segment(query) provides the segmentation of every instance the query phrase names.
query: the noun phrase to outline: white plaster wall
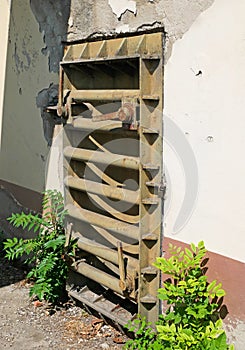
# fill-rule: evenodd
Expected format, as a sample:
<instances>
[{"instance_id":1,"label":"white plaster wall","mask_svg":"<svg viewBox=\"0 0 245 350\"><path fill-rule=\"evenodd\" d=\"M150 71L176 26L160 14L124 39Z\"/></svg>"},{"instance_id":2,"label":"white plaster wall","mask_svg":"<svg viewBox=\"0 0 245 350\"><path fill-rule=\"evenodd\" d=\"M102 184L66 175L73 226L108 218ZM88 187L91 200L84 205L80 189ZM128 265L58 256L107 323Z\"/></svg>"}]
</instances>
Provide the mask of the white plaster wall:
<instances>
[{"instance_id":1,"label":"white plaster wall","mask_svg":"<svg viewBox=\"0 0 245 350\"><path fill-rule=\"evenodd\" d=\"M184 173L177 155L167 146L164 154L166 166L170 173L171 183L171 202L165 222L165 235L186 242L204 240L209 250L225 255L238 260L244 261L245 231L245 166L244 158L245 144L245 26L244 18L245 8L245 1L237 0L216 0L212 6L198 17L187 33L174 44L172 54L165 67L165 108L164 113L180 127L193 150L196 158L199 174L199 194L191 218L181 230L174 234L172 230L183 199L185 187L184 180ZM168 128L166 124L165 135L168 139ZM202 74L196 75L201 70Z\"/></svg>"},{"instance_id":2,"label":"white plaster wall","mask_svg":"<svg viewBox=\"0 0 245 350\"><path fill-rule=\"evenodd\" d=\"M50 190L55 189L59 191L64 195L64 187L63 182L64 184L63 163L63 125L56 125L54 130L52 146L51 146L49 154L47 158L45 173L45 189Z\"/></svg>"},{"instance_id":3,"label":"white plaster wall","mask_svg":"<svg viewBox=\"0 0 245 350\"><path fill-rule=\"evenodd\" d=\"M4 92L5 80L6 58L7 54L8 36L9 22L10 8L10 4L11 4L10 0L1 0L0 22L0 31L1 53L0 75L0 151L1 149L1 142L3 113L3 106Z\"/></svg>"}]
</instances>

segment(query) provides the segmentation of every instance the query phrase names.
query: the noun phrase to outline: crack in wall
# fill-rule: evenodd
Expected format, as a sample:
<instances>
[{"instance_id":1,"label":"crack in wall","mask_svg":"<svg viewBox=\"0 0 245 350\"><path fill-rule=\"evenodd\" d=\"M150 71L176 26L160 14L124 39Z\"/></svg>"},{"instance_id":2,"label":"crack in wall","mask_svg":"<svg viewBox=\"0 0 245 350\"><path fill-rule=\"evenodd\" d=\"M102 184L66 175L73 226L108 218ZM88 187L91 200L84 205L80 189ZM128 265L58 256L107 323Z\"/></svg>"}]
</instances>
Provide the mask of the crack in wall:
<instances>
[{"instance_id":1,"label":"crack in wall","mask_svg":"<svg viewBox=\"0 0 245 350\"><path fill-rule=\"evenodd\" d=\"M141 25L137 27L136 31L138 32L139 31L145 31L159 28L163 28L163 23L159 21L153 21L155 22L141 24Z\"/></svg>"},{"instance_id":2,"label":"crack in wall","mask_svg":"<svg viewBox=\"0 0 245 350\"><path fill-rule=\"evenodd\" d=\"M137 7L137 14L134 7L127 6L128 1L124 0L120 1L116 0L104 0L96 1L86 0L82 1L78 0L71 0L71 19L72 27L69 28L68 37L69 42L89 39L94 38L104 37L120 33L134 33L145 30L151 27L163 27L166 35L164 59L166 64L168 58L171 56L172 47L175 41L181 38L185 32L187 32L197 17L213 4L214 0L156 0L152 1L140 0L134 1Z\"/></svg>"},{"instance_id":3,"label":"crack in wall","mask_svg":"<svg viewBox=\"0 0 245 350\"><path fill-rule=\"evenodd\" d=\"M11 225L7 219L9 217L14 213L28 212L28 209L18 202L18 201L10 191L2 185L0 185L0 202L5 204L3 205L5 206L1 206L0 211L0 230L3 234L4 239L8 238L19 237L25 238L29 238L33 235L30 233L28 233L20 227L18 228Z\"/></svg>"}]
</instances>

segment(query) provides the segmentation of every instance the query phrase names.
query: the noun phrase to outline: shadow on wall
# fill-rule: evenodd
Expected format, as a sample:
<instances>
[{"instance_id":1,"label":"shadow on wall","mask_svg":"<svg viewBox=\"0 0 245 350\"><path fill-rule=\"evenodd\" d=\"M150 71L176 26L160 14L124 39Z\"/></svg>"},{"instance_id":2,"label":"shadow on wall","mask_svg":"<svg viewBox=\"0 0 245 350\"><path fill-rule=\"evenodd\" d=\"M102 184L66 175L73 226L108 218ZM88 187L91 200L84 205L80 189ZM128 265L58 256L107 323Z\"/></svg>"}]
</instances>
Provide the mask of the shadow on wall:
<instances>
[{"instance_id":1,"label":"shadow on wall","mask_svg":"<svg viewBox=\"0 0 245 350\"><path fill-rule=\"evenodd\" d=\"M208 281L212 281L215 280L222 283L222 287L226 292L224 299L225 304L223 304L223 297L219 301L219 307L220 317L226 321L224 322L228 324L230 323L234 325L238 322L243 322L245 315L245 310L244 283L245 285L244 263L226 257L212 252L208 251L206 255L206 259L203 263L204 272L208 275ZM165 236L163 243L163 250L166 251L164 257L169 258L168 245L170 243L180 246L184 248L188 247L188 244L166 237ZM208 269L206 268L208 263Z\"/></svg>"},{"instance_id":2,"label":"shadow on wall","mask_svg":"<svg viewBox=\"0 0 245 350\"><path fill-rule=\"evenodd\" d=\"M43 35L43 40L46 46L40 50L44 56L48 54L49 72L59 73L59 63L62 59L63 55L63 42L67 40L68 22L70 14L70 6L71 0L62 0L58 1L48 0L30 0L31 9L39 25L39 30ZM60 118L53 114L47 112L47 106L55 106L58 102L58 84L51 83L48 87L41 90L36 97L36 105L40 109L43 122L43 128L44 136L49 146L51 146L55 124L60 124Z\"/></svg>"},{"instance_id":3,"label":"shadow on wall","mask_svg":"<svg viewBox=\"0 0 245 350\"><path fill-rule=\"evenodd\" d=\"M63 56L63 48L62 41L66 41L67 37L68 24L68 20L70 15L70 6L71 0L30 0L30 6L33 13L39 25L39 30L43 35L43 40L46 46L41 49L42 54L48 55L49 63L49 71L52 72L58 73L59 69L59 63Z\"/></svg>"},{"instance_id":4,"label":"shadow on wall","mask_svg":"<svg viewBox=\"0 0 245 350\"><path fill-rule=\"evenodd\" d=\"M0 184L16 198L20 204L32 210L40 207L39 202L31 200L31 191L34 198L45 189L45 181L46 161L49 151L46 143L50 146L56 121L53 115L46 112L46 107L57 103L59 62L62 58L64 49L62 41L66 41L71 0L13 0L11 3L8 39L6 71L4 85L4 92L0 162ZM6 207L5 203L0 203L0 218ZM5 214L9 216L11 212Z\"/></svg>"},{"instance_id":5,"label":"shadow on wall","mask_svg":"<svg viewBox=\"0 0 245 350\"><path fill-rule=\"evenodd\" d=\"M18 237L18 238L22 237L23 238L29 238L33 237L33 232L28 232L20 227L17 228L10 224L8 220L6 219L13 213L19 213L24 212L28 214L29 210L22 206L11 193L10 191L9 191L4 187L0 185L0 203L5 203L5 205L0 208L1 209L0 224L0 241L5 239L8 238Z\"/></svg>"}]
</instances>

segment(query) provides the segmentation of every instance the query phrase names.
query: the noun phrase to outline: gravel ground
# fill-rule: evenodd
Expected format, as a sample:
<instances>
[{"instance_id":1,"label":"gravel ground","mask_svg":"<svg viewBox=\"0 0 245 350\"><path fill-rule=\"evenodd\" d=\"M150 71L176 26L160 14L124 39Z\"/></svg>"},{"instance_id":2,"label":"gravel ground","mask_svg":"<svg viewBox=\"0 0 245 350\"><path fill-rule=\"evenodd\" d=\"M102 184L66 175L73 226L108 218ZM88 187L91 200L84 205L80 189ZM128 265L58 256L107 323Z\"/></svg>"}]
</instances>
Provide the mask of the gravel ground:
<instances>
[{"instance_id":1,"label":"gravel ground","mask_svg":"<svg viewBox=\"0 0 245 350\"><path fill-rule=\"evenodd\" d=\"M50 308L48 304L32 301L29 297L29 286L25 279L25 272L21 269L14 266L0 256L0 349L25 350L35 350L39 349L58 350L68 350L88 349L92 350L111 349L119 350L123 348L123 344L127 338L99 319L87 314L84 310L70 302L63 307L56 310Z\"/></svg>"}]
</instances>

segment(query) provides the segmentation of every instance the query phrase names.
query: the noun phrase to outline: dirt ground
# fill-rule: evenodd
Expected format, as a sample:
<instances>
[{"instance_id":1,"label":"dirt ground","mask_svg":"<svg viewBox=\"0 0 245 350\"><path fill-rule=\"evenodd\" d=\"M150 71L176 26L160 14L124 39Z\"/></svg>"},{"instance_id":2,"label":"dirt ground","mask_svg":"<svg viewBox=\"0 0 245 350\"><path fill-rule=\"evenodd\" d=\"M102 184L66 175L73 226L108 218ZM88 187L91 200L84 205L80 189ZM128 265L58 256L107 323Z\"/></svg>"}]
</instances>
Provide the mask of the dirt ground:
<instances>
[{"instance_id":1,"label":"dirt ground","mask_svg":"<svg viewBox=\"0 0 245 350\"><path fill-rule=\"evenodd\" d=\"M0 257L0 349L25 350L35 350L39 349L46 350L68 350L88 349L92 350L107 349L121 350L127 338L120 334L117 330L106 324L102 320L88 314L82 309L71 302L68 302L65 307L54 310L49 305L35 302L29 298L29 286L24 279L25 275L24 270L14 266L4 259Z\"/></svg>"}]
</instances>

